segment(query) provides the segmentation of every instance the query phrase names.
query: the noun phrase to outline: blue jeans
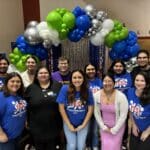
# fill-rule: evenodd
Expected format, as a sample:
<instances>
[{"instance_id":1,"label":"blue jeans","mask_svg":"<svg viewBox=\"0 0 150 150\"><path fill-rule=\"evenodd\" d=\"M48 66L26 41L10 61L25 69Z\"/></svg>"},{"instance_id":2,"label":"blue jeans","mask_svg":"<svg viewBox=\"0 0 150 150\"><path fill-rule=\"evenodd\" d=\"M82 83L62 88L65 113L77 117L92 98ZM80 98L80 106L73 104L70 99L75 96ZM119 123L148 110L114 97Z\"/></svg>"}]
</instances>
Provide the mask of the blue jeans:
<instances>
[{"instance_id":1,"label":"blue jeans","mask_svg":"<svg viewBox=\"0 0 150 150\"><path fill-rule=\"evenodd\" d=\"M66 124L64 122L64 131L67 141L67 150L77 150L75 149L80 150L84 150L85 146L86 139L88 130L88 125L83 129L79 130L81 131L75 132L71 132Z\"/></svg>"}]
</instances>

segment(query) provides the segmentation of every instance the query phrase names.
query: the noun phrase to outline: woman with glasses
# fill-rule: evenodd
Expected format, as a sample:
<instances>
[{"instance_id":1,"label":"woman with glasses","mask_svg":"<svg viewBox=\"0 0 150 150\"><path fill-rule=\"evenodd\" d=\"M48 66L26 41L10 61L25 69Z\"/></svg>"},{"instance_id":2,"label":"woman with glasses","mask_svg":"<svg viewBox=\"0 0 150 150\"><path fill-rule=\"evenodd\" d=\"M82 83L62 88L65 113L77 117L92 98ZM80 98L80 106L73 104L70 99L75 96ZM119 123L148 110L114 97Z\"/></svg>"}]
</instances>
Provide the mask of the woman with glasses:
<instances>
[{"instance_id":1,"label":"woman with glasses","mask_svg":"<svg viewBox=\"0 0 150 150\"><path fill-rule=\"evenodd\" d=\"M121 150L122 140L125 128L125 121L127 117L128 109L128 103L126 97L123 93L118 90L114 88L115 82L114 78L112 74L106 74L103 78L103 87L101 90L94 94L95 106L94 111L95 117L100 128L101 146L101 150Z\"/></svg>"}]
</instances>

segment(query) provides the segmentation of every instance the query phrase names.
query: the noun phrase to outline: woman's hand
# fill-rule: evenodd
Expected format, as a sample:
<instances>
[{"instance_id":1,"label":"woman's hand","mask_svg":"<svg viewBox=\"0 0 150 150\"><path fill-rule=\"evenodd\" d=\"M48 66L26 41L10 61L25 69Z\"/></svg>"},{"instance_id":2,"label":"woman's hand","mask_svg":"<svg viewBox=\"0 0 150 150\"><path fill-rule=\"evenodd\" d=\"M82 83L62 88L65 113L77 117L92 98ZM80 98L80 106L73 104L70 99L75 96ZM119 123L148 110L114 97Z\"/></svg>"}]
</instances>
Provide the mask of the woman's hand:
<instances>
[{"instance_id":1,"label":"woman's hand","mask_svg":"<svg viewBox=\"0 0 150 150\"><path fill-rule=\"evenodd\" d=\"M76 132L76 131L73 125L71 124L69 124L68 127L71 132Z\"/></svg>"},{"instance_id":2,"label":"woman's hand","mask_svg":"<svg viewBox=\"0 0 150 150\"><path fill-rule=\"evenodd\" d=\"M74 130L79 131L85 127L82 125L80 125Z\"/></svg>"},{"instance_id":3,"label":"woman's hand","mask_svg":"<svg viewBox=\"0 0 150 150\"><path fill-rule=\"evenodd\" d=\"M8 141L8 138L6 134L1 130L0 131L0 142L4 143Z\"/></svg>"},{"instance_id":4,"label":"woman's hand","mask_svg":"<svg viewBox=\"0 0 150 150\"><path fill-rule=\"evenodd\" d=\"M133 135L137 137L139 134L139 130L135 123L133 123L132 126L132 131Z\"/></svg>"},{"instance_id":5,"label":"woman's hand","mask_svg":"<svg viewBox=\"0 0 150 150\"><path fill-rule=\"evenodd\" d=\"M149 131L149 129L147 129L143 131L140 138L143 142L147 139L150 134Z\"/></svg>"}]
</instances>

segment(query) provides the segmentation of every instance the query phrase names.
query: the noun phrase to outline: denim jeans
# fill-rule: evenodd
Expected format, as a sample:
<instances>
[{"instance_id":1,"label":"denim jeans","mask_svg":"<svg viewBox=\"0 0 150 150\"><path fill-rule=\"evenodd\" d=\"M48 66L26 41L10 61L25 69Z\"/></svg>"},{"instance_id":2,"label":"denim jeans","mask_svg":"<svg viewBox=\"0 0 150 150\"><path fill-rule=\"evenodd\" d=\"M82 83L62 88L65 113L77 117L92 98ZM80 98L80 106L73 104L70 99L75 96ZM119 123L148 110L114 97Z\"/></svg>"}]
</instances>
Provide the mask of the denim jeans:
<instances>
[{"instance_id":1,"label":"denim jeans","mask_svg":"<svg viewBox=\"0 0 150 150\"><path fill-rule=\"evenodd\" d=\"M67 141L67 150L77 150L75 149L80 150L84 150L85 146L86 139L88 130L88 125L84 128L77 132L71 132L66 124L64 122L64 131Z\"/></svg>"}]
</instances>

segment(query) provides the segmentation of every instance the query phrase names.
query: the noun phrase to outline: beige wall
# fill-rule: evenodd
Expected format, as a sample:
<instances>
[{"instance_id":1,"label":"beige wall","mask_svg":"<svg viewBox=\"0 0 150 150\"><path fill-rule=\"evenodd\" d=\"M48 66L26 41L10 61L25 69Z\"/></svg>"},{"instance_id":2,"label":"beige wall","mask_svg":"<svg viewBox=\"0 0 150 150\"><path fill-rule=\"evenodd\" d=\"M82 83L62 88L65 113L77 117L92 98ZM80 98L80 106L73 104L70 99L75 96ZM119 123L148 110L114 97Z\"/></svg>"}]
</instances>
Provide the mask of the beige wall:
<instances>
[{"instance_id":1,"label":"beige wall","mask_svg":"<svg viewBox=\"0 0 150 150\"><path fill-rule=\"evenodd\" d=\"M86 4L83 0L39 0L40 2L40 8L41 20L44 21L49 12L53 10L53 9L60 8L67 8L65 9L71 10L76 6L84 7Z\"/></svg>"},{"instance_id":2,"label":"beige wall","mask_svg":"<svg viewBox=\"0 0 150 150\"><path fill-rule=\"evenodd\" d=\"M93 4L98 10L103 10L107 12L109 17L110 16L113 19L119 19L120 21L125 23L129 30L130 29L135 31L139 31L139 36L150 36L150 32L149 34L150 28L150 7L150 0L92 0L84 0L84 2Z\"/></svg>"},{"instance_id":3,"label":"beige wall","mask_svg":"<svg viewBox=\"0 0 150 150\"><path fill-rule=\"evenodd\" d=\"M22 0L0 0L0 52L6 52L7 54L11 51L10 46L11 41L15 41L16 37L21 34L24 30L23 19L22 4Z\"/></svg>"}]
</instances>

